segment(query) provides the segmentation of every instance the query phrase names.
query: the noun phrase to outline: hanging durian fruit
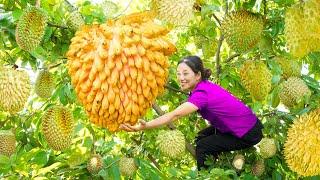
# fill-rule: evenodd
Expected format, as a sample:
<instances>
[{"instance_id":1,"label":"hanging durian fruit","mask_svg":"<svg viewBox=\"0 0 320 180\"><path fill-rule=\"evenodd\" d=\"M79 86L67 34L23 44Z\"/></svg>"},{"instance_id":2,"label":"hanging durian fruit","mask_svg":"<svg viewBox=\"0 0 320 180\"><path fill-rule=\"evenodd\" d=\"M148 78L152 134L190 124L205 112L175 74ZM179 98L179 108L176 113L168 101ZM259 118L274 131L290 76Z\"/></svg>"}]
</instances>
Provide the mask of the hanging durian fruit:
<instances>
[{"instance_id":1,"label":"hanging durian fruit","mask_svg":"<svg viewBox=\"0 0 320 180\"><path fill-rule=\"evenodd\" d=\"M42 9L35 7L27 7L23 12L19 19L16 30L16 41L20 48L25 50L27 51L31 51L35 49L35 48L39 46L45 33L45 30L47 26L47 21L48 19L46 14Z\"/></svg>"},{"instance_id":2,"label":"hanging durian fruit","mask_svg":"<svg viewBox=\"0 0 320 180\"><path fill-rule=\"evenodd\" d=\"M202 45L202 52L205 59L208 59L214 56L215 56L216 50L217 50L218 42L214 40L207 40L203 42Z\"/></svg>"},{"instance_id":3,"label":"hanging durian fruit","mask_svg":"<svg viewBox=\"0 0 320 180\"><path fill-rule=\"evenodd\" d=\"M133 176L134 174L137 170L137 166L135 162L134 158L122 157L119 162L119 167L120 173L124 176Z\"/></svg>"},{"instance_id":4,"label":"hanging durian fruit","mask_svg":"<svg viewBox=\"0 0 320 180\"><path fill-rule=\"evenodd\" d=\"M67 19L67 24L69 28L70 28L74 31L76 31L80 29L85 23L85 22L81 14L78 11L74 11L70 13Z\"/></svg>"},{"instance_id":5,"label":"hanging durian fruit","mask_svg":"<svg viewBox=\"0 0 320 180\"><path fill-rule=\"evenodd\" d=\"M70 147L72 143L72 139L71 137L73 132L74 126L73 116L72 115L70 111L64 107L58 106L53 106L45 112L44 116L42 118L42 131L47 142L50 147L54 150L62 151Z\"/></svg>"},{"instance_id":6,"label":"hanging durian fruit","mask_svg":"<svg viewBox=\"0 0 320 180\"><path fill-rule=\"evenodd\" d=\"M26 103L30 94L31 88L29 76L27 72L23 70L21 70L10 68L4 67L0 67L0 110L9 112L10 113L15 113L21 111Z\"/></svg>"},{"instance_id":7,"label":"hanging durian fruit","mask_svg":"<svg viewBox=\"0 0 320 180\"><path fill-rule=\"evenodd\" d=\"M243 85L255 100L259 101L263 101L270 91L271 89L271 83L272 77L271 73L265 64L261 61L246 61L242 66L240 70L240 74L241 82Z\"/></svg>"},{"instance_id":8,"label":"hanging durian fruit","mask_svg":"<svg viewBox=\"0 0 320 180\"><path fill-rule=\"evenodd\" d=\"M94 154L96 155L92 155L92 156L87 163L87 170L92 174L97 174L103 167L103 161L102 157L98 154Z\"/></svg>"},{"instance_id":9,"label":"hanging durian fruit","mask_svg":"<svg viewBox=\"0 0 320 180\"><path fill-rule=\"evenodd\" d=\"M106 18L108 19L115 16L117 12L119 9L117 5L118 4L116 4L111 1L106 0L104 1L103 1L101 5L100 5L104 11L103 12Z\"/></svg>"},{"instance_id":10,"label":"hanging durian fruit","mask_svg":"<svg viewBox=\"0 0 320 180\"><path fill-rule=\"evenodd\" d=\"M54 79L51 73L47 70L44 70L40 71L35 82L35 92L39 97L44 98L48 98L50 97L52 93L55 88L55 84Z\"/></svg>"},{"instance_id":11,"label":"hanging durian fruit","mask_svg":"<svg viewBox=\"0 0 320 180\"><path fill-rule=\"evenodd\" d=\"M184 154L185 150L185 142L186 144L185 138L182 132L178 130L169 130L165 131L161 131L158 135L156 139L156 143L158 144L159 149L164 155L169 157L172 158L179 158Z\"/></svg>"},{"instance_id":12,"label":"hanging durian fruit","mask_svg":"<svg viewBox=\"0 0 320 180\"><path fill-rule=\"evenodd\" d=\"M172 54L176 51L175 47L165 36L169 31L165 28L152 22L154 17L147 12L125 16L116 21L111 20L104 24L100 25L84 26L74 37L67 53L68 61L68 69L77 95L84 106L88 115L93 123L103 127L108 128L111 132L119 130L119 124L126 123L135 124L139 117L143 116L157 96L164 91L164 86L168 76L168 56Z\"/></svg>"},{"instance_id":13,"label":"hanging durian fruit","mask_svg":"<svg viewBox=\"0 0 320 180\"><path fill-rule=\"evenodd\" d=\"M296 119L288 130L287 135L287 139L284 145L284 153L285 159L289 167L292 171L296 172L300 175L305 176L313 176L320 175L320 140L319 136L320 134L320 109L316 109L308 114L301 116L297 119Z\"/></svg>"},{"instance_id":14,"label":"hanging durian fruit","mask_svg":"<svg viewBox=\"0 0 320 180\"><path fill-rule=\"evenodd\" d=\"M245 162L245 158L242 154L238 154L234 156L232 164L235 169L240 170L243 168Z\"/></svg>"},{"instance_id":15,"label":"hanging durian fruit","mask_svg":"<svg viewBox=\"0 0 320 180\"><path fill-rule=\"evenodd\" d=\"M308 39L305 27L305 24L303 12L303 8L301 4L297 4L287 9L285 15L285 26L284 33L288 47L293 56L298 57L302 57L306 55L310 50L308 44Z\"/></svg>"},{"instance_id":16,"label":"hanging durian fruit","mask_svg":"<svg viewBox=\"0 0 320 180\"><path fill-rule=\"evenodd\" d=\"M262 159L257 161L256 161L252 167L252 174L256 176L260 176L264 173L265 169L265 167L264 160Z\"/></svg>"},{"instance_id":17,"label":"hanging durian fruit","mask_svg":"<svg viewBox=\"0 0 320 180\"><path fill-rule=\"evenodd\" d=\"M277 146L276 148L275 140L271 138L264 138L260 141L259 145L260 151L260 155L261 153L262 158L269 158L275 155L277 151Z\"/></svg>"},{"instance_id":18,"label":"hanging durian fruit","mask_svg":"<svg viewBox=\"0 0 320 180\"><path fill-rule=\"evenodd\" d=\"M0 130L0 155L10 156L15 152L16 146L16 142L15 135L11 132L13 131L7 130Z\"/></svg>"},{"instance_id":19,"label":"hanging durian fruit","mask_svg":"<svg viewBox=\"0 0 320 180\"><path fill-rule=\"evenodd\" d=\"M288 47L293 56L301 58L313 51L316 51L320 49L319 41L320 39L320 19L317 15L320 9L320 2L317 0L309 0L303 3L294 5L287 9L285 16L285 27L284 32Z\"/></svg>"},{"instance_id":20,"label":"hanging durian fruit","mask_svg":"<svg viewBox=\"0 0 320 180\"><path fill-rule=\"evenodd\" d=\"M309 45L308 43L311 52L314 51L319 51L320 49L320 43L319 45L320 37L320 18L318 15L318 14L320 10L320 1L318 0L307 0L309 1L305 1L303 9L304 9L304 15L305 27L307 31L309 39Z\"/></svg>"},{"instance_id":21,"label":"hanging durian fruit","mask_svg":"<svg viewBox=\"0 0 320 180\"><path fill-rule=\"evenodd\" d=\"M190 20L194 17L194 12L193 7L195 3L195 0L151 0L151 8L156 14L159 19L174 25L187 25Z\"/></svg>"},{"instance_id":22,"label":"hanging durian fruit","mask_svg":"<svg viewBox=\"0 0 320 180\"><path fill-rule=\"evenodd\" d=\"M264 25L263 19L259 15L249 12L250 11L240 10L242 11L238 11L230 13L224 20L221 25L221 30L225 37L226 41L231 48L235 51L239 53L243 53L256 46L257 43L259 43L261 38L262 38Z\"/></svg>"},{"instance_id":23,"label":"hanging durian fruit","mask_svg":"<svg viewBox=\"0 0 320 180\"><path fill-rule=\"evenodd\" d=\"M289 79L281 84L281 89L279 94L280 100L283 104L289 108L293 108L297 106L300 107L299 105L303 105L305 104L305 100L307 99L311 96L311 92L308 87L302 79L295 77L290 77Z\"/></svg>"},{"instance_id":24,"label":"hanging durian fruit","mask_svg":"<svg viewBox=\"0 0 320 180\"><path fill-rule=\"evenodd\" d=\"M300 77L301 73L301 69L302 67L301 63L298 62L294 60L290 60L286 58L282 57L277 57L275 61L279 64L282 70L282 76L284 79L288 79L290 77Z\"/></svg>"}]
</instances>

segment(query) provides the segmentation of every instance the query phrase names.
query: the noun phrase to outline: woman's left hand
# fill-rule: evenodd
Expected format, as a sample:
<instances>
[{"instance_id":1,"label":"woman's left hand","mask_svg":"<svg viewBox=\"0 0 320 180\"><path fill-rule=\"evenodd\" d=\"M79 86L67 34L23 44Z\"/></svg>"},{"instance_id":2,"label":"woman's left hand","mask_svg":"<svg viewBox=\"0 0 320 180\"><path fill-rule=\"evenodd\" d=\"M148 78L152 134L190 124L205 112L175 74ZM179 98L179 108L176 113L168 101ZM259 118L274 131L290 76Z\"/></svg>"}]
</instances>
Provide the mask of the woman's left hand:
<instances>
[{"instance_id":1,"label":"woman's left hand","mask_svg":"<svg viewBox=\"0 0 320 180\"><path fill-rule=\"evenodd\" d=\"M123 124L120 125L120 129L124 130L128 132L134 132L144 130L146 127L146 121L145 121L141 119L139 119L139 123L133 126L127 123Z\"/></svg>"}]
</instances>

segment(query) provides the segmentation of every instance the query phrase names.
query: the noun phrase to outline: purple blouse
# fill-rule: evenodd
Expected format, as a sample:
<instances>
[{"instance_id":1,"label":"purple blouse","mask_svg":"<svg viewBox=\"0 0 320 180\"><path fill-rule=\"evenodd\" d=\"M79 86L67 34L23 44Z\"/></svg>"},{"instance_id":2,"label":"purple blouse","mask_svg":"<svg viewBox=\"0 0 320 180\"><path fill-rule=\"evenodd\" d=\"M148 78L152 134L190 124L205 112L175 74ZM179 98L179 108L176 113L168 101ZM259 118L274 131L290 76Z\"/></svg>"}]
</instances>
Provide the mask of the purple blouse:
<instances>
[{"instance_id":1,"label":"purple blouse","mask_svg":"<svg viewBox=\"0 0 320 180\"><path fill-rule=\"evenodd\" d=\"M199 82L189 95L188 101L198 107L198 111L204 119L208 120L212 126L213 125L218 130L223 133L230 133L240 138L245 134L256 124L257 118L253 111L237 98L229 92L218 85L206 80L202 80L204 81Z\"/></svg>"}]
</instances>

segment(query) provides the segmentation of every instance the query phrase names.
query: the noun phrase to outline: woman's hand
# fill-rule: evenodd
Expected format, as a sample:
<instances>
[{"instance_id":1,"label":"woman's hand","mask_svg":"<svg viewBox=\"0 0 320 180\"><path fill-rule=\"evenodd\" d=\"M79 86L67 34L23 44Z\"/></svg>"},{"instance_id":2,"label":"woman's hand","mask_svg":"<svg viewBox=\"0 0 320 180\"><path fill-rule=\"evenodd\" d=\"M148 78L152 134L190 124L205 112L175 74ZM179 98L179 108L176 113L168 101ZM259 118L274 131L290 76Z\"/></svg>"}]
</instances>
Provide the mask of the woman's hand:
<instances>
[{"instance_id":1,"label":"woman's hand","mask_svg":"<svg viewBox=\"0 0 320 180\"><path fill-rule=\"evenodd\" d=\"M144 130L146 127L146 121L145 121L141 119L139 119L138 123L139 121L139 123L133 126L127 123L123 124L120 125L120 129L123 130L127 131L128 132L134 132Z\"/></svg>"}]
</instances>

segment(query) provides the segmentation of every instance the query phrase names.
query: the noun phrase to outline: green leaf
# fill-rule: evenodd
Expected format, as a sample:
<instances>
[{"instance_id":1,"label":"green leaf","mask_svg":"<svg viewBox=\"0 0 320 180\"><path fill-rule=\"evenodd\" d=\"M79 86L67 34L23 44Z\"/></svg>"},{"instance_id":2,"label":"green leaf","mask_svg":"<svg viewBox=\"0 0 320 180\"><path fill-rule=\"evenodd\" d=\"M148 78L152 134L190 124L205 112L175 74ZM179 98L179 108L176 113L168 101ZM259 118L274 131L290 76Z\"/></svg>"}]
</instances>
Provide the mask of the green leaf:
<instances>
[{"instance_id":1,"label":"green leaf","mask_svg":"<svg viewBox=\"0 0 320 180\"><path fill-rule=\"evenodd\" d=\"M44 151L40 151L38 152L37 153L31 161L32 162L33 162L40 166L41 167L45 166L48 162L50 153L49 155L48 153Z\"/></svg>"}]
</instances>

